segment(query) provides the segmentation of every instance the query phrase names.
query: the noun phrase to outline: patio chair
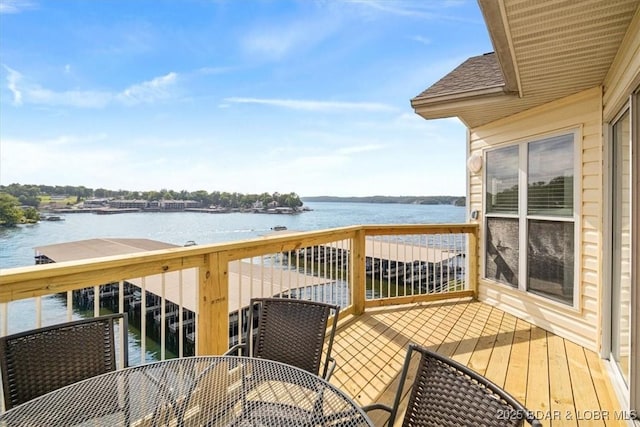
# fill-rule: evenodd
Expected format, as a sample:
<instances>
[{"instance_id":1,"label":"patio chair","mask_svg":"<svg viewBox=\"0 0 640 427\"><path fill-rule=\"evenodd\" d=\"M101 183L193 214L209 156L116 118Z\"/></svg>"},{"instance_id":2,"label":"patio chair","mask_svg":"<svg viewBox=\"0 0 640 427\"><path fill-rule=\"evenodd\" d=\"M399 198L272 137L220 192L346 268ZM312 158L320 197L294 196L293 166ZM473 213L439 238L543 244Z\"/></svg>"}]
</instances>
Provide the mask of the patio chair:
<instances>
[{"instance_id":1,"label":"patio chair","mask_svg":"<svg viewBox=\"0 0 640 427\"><path fill-rule=\"evenodd\" d=\"M120 347L124 361L123 368L128 366L127 321L127 313L119 313L64 323L0 337L0 371L2 375L4 402L6 410L44 394L72 383L105 373L116 369L116 359L114 323L120 319L124 320L120 332L122 339Z\"/></svg>"},{"instance_id":2,"label":"patio chair","mask_svg":"<svg viewBox=\"0 0 640 427\"><path fill-rule=\"evenodd\" d=\"M255 298L250 301L249 320L243 342L231 348L225 355L242 355L274 360L301 368L316 375L321 375L324 379L329 380L335 366L335 360L331 355L340 307L332 304L288 298ZM320 368L323 358L323 351L326 336L328 339L321 373ZM327 328L331 314L333 317L327 337ZM257 330L254 334L254 320L257 314Z\"/></svg>"},{"instance_id":3,"label":"patio chair","mask_svg":"<svg viewBox=\"0 0 640 427\"><path fill-rule=\"evenodd\" d=\"M407 352L394 402L392 407L382 404L375 404L364 406L363 411L382 410L391 413L387 425L392 426L396 420L405 383L411 363L412 355L417 352L420 356L414 381L410 388L410 393L402 426L438 427L455 426L519 426L526 422L535 426L542 426L530 410L529 411L511 395L486 378L457 362L415 344L410 344Z\"/></svg>"}]
</instances>

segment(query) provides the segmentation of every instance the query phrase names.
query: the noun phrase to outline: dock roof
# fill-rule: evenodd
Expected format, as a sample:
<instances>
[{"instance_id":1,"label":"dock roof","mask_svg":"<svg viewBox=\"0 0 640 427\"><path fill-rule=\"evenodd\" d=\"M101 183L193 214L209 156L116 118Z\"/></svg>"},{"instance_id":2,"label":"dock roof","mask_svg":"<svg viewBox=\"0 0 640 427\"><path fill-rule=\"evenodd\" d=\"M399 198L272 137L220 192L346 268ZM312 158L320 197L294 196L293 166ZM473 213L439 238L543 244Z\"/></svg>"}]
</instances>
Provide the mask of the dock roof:
<instances>
[{"instance_id":1,"label":"dock roof","mask_svg":"<svg viewBox=\"0 0 640 427\"><path fill-rule=\"evenodd\" d=\"M56 262L61 262L118 255L179 247L178 245L148 239L120 238L96 238L91 239L34 247L38 255L43 255Z\"/></svg>"},{"instance_id":2,"label":"dock roof","mask_svg":"<svg viewBox=\"0 0 640 427\"><path fill-rule=\"evenodd\" d=\"M251 297L269 296L289 290L293 287L321 285L327 283L327 279L303 274L296 271L266 268L246 262L237 261L229 263L229 272L230 290L239 290L242 283L244 291L230 292L229 299L230 312L238 307L247 306ZM179 247L178 245L147 239L113 238L98 238L36 247L37 253L45 256L55 262L60 262L133 253ZM137 278L131 278L126 281L159 296L164 296L168 301L178 304L191 311L197 312L197 269L189 268L184 270Z\"/></svg>"}]
</instances>

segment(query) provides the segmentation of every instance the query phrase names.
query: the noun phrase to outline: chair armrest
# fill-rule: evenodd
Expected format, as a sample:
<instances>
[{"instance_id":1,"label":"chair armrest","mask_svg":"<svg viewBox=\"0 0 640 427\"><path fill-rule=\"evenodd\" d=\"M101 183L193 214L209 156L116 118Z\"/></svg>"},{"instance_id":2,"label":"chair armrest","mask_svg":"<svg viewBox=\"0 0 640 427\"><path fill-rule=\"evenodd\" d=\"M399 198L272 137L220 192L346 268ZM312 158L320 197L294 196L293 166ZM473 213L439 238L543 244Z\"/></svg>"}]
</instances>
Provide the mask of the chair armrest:
<instances>
[{"instance_id":1,"label":"chair armrest","mask_svg":"<svg viewBox=\"0 0 640 427\"><path fill-rule=\"evenodd\" d=\"M378 403L367 405L366 405L361 408L364 412L368 412L374 410L383 410L389 412L393 411L391 407L387 405Z\"/></svg>"},{"instance_id":2,"label":"chair armrest","mask_svg":"<svg viewBox=\"0 0 640 427\"><path fill-rule=\"evenodd\" d=\"M246 352L247 347L245 343L241 343L243 344L238 344L230 348L227 352L223 353L222 357L223 356L239 355L238 354L239 350L244 350L239 354L241 355Z\"/></svg>"},{"instance_id":3,"label":"chair armrest","mask_svg":"<svg viewBox=\"0 0 640 427\"><path fill-rule=\"evenodd\" d=\"M392 411L391 407L387 405L378 403L373 403L375 404L366 405L361 407L362 410L366 413L367 413L374 410L381 410L387 412L391 415ZM389 425L389 420L385 421L385 425Z\"/></svg>"}]
</instances>

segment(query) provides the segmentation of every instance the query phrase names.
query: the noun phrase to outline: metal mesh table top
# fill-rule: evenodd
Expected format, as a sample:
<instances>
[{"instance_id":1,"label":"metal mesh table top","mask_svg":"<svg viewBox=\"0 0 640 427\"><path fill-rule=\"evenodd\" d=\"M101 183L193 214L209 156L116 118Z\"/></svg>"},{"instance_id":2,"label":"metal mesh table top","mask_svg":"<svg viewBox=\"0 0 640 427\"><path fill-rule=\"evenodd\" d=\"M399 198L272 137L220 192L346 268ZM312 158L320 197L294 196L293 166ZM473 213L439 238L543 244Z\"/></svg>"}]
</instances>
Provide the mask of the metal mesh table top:
<instances>
[{"instance_id":1,"label":"metal mesh table top","mask_svg":"<svg viewBox=\"0 0 640 427\"><path fill-rule=\"evenodd\" d=\"M0 415L0 426L114 426L121 425L141 427L152 426L352 426L372 426L371 422L355 402L334 386L317 376L292 366L264 359L224 356L206 356L175 359L138 366L101 375L60 389L18 406Z\"/></svg>"}]
</instances>

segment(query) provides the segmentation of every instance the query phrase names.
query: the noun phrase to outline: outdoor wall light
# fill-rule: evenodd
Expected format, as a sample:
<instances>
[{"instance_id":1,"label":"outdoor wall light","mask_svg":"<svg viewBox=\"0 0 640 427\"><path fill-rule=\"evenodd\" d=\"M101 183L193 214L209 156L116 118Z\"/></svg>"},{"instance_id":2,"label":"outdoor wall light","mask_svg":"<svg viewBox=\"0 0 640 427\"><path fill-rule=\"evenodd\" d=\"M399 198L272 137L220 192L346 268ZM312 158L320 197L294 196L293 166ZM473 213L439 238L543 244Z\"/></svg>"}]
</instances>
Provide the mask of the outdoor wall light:
<instances>
[{"instance_id":1,"label":"outdoor wall light","mask_svg":"<svg viewBox=\"0 0 640 427\"><path fill-rule=\"evenodd\" d=\"M474 174L477 174L482 168L483 159L481 154L475 153L469 157L467 161L467 166L469 171Z\"/></svg>"}]
</instances>

